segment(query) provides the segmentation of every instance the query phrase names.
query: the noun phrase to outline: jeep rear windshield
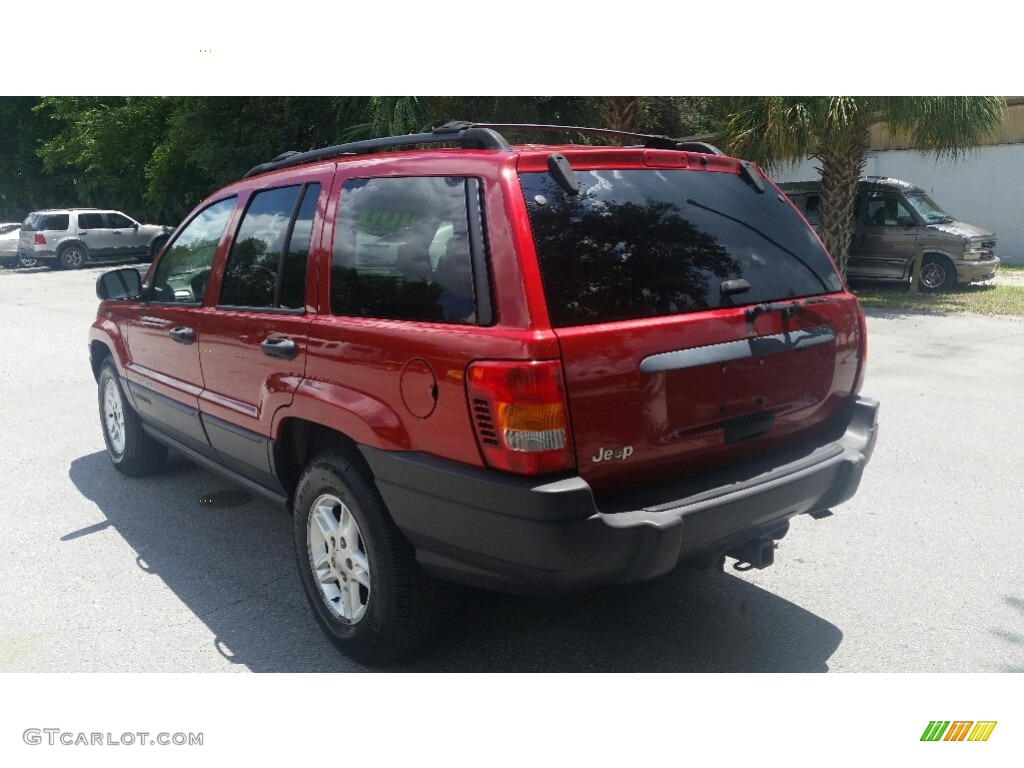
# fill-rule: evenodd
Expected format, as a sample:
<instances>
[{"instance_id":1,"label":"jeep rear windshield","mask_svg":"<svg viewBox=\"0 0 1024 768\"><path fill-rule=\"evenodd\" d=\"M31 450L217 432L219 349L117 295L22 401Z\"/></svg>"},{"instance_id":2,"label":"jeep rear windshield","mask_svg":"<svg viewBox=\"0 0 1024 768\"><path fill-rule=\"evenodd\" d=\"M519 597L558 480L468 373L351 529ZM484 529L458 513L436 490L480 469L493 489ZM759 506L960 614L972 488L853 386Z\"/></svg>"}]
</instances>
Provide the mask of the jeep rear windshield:
<instances>
[{"instance_id":1,"label":"jeep rear windshield","mask_svg":"<svg viewBox=\"0 0 1024 768\"><path fill-rule=\"evenodd\" d=\"M521 173L520 179L528 209L552 325L559 327L652 317L816 295L841 290L842 284L829 256L806 223L770 185L761 194L737 174L698 170L576 170L581 189L579 196L569 195L548 173ZM743 279L751 285L745 292L722 295L722 282Z\"/></svg>"}]
</instances>

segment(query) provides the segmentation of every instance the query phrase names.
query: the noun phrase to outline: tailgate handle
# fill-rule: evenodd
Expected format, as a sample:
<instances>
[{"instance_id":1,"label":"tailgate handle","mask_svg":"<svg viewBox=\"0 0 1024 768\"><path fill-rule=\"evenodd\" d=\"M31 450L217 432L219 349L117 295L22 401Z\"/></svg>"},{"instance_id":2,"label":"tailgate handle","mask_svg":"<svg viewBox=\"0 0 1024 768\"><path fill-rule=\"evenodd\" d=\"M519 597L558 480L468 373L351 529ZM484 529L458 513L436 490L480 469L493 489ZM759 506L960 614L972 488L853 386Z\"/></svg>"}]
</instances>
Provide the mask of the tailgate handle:
<instances>
[{"instance_id":1,"label":"tailgate handle","mask_svg":"<svg viewBox=\"0 0 1024 768\"><path fill-rule=\"evenodd\" d=\"M720 364L732 361L761 357L777 353L802 350L819 345L833 342L836 338L834 330L826 325L792 331L660 353L646 357L641 361L640 372L647 374L686 369L712 364Z\"/></svg>"}]
</instances>

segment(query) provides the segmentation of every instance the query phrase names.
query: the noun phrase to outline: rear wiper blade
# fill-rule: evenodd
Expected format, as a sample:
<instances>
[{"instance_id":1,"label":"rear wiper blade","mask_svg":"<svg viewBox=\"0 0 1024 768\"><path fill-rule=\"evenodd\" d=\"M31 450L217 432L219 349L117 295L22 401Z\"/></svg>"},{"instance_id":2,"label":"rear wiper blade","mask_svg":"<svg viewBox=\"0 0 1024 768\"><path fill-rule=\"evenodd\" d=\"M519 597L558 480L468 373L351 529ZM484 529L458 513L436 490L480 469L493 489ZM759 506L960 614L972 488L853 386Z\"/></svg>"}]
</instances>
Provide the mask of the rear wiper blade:
<instances>
[{"instance_id":1,"label":"rear wiper blade","mask_svg":"<svg viewBox=\"0 0 1024 768\"><path fill-rule=\"evenodd\" d=\"M719 215L743 226L761 237L779 249L792 257L810 273L826 292L830 290L826 282L803 258L762 231L739 218L703 204L691 198L687 198L686 203L706 211Z\"/></svg>"},{"instance_id":2,"label":"rear wiper blade","mask_svg":"<svg viewBox=\"0 0 1024 768\"><path fill-rule=\"evenodd\" d=\"M776 311L780 311L784 319L792 317L797 311L811 305L839 300L834 297L811 297L801 300L795 300L763 303L747 307L744 314L747 321L753 321L758 315Z\"/></svg>"}]
</instances>

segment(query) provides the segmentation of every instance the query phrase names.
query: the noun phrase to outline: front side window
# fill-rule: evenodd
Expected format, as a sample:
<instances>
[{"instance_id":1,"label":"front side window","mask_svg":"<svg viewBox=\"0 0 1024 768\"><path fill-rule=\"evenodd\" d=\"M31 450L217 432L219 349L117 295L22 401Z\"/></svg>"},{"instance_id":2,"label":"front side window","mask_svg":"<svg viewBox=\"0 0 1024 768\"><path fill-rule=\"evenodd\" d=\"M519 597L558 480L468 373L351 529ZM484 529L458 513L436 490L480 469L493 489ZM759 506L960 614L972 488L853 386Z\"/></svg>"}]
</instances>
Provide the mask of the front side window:
<instances>
[{"instance_id":1,"label":"front side window","mask_svg":"<svg viewBox=\"0 0 1024 768\"><path fill-rule=\"evenodd\" d=\"M770 189L760 194L737 174L683 170L576 170L582 191L571 196L546 173L520 173L552 324L560 327L670 315L736 305L797 298L841 290L841 281L827 253L806 223L782 197ZM737 295L722 295L724 281L746 279L751 289Z\"/></svg>"},{"instance_id":2,"label":"front side window","mask_svg":"<svg viewBox=\"0 0 1024 768\"><path fill-rule=\"evenodd\" d=\"M110 228L118 229L133 228L136 223L127 217L117 212L110 212L106 214Z\"/></svg>"},{"instance_id":3,"label":"front side window","mask_svg":"<svg viewBox=\"0 0 1024 768\"><path fill-rule=\"evenodd\" d=\"M319 190L319 183L305 186L297 185L261 191L253 196L242 220L228 259L218 306L300 309L304 306L306 264L310 248L313 215ZM300 193L303 201L299 207Z\"/></svg>"},{"instance_id":4,"label":"front side window","mask_svg":"<svg viewBox=\"0 0 1024 768\"><path fill-rule=\"evenodd\" d=\"M153 280L152 299L158 302L178 302L193 303L202 301L214 256L235 203L235 198L231 197L217 202L200 212L186 227L165 251L157 266Z\"/></svg>"},{"instance_id":5,"label":"front side window","mask_svg":"<svg viewBox=\"0 0 1024 768\"><path fill-rule=\"evenodd\" d=\"M331 306L333 314L354 316L471 324L477 322L477 307L467 211L467 179L462 177L393 177L345 181L342 189L335 230L331 276Z\"/></svg>"},{"instance_id":6,"label":"front side window","mask_svg":"<svg viewBox=\"0 0 1024 768\"><path fill-rule=\"evenodd\" d=\"M903 201L894 193L869 198L867 210L868 224L872 226L912 226L915 222L913 215Z\"/></svg>"}]
</instances>

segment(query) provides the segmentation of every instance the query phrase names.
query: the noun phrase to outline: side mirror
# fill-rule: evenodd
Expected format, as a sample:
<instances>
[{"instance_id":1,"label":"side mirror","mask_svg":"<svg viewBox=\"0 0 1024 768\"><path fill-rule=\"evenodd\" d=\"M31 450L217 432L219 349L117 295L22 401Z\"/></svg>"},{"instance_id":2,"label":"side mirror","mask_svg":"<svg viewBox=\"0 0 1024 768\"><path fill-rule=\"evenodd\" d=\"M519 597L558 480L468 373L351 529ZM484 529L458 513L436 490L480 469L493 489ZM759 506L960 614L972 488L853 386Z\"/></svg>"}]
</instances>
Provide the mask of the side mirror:
<instances>
[{"instance_id":1,"label":"side mirror","mask_svg":"<svg viewBox=\"0 0 1024 768\"><path fill-rule=\"evenodd\" d=\"M98 277L96 285L96 294L100 300L112 300L135 299L141 297L142 287L141 276L135 268L123 268L104 273Z\"/></svg>"}]
</instances>

